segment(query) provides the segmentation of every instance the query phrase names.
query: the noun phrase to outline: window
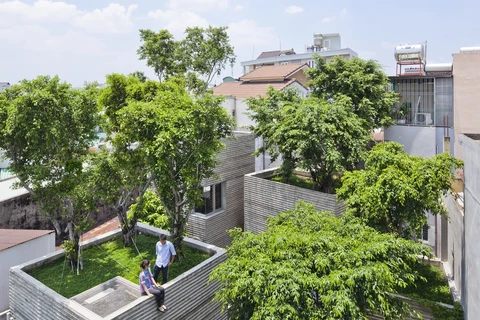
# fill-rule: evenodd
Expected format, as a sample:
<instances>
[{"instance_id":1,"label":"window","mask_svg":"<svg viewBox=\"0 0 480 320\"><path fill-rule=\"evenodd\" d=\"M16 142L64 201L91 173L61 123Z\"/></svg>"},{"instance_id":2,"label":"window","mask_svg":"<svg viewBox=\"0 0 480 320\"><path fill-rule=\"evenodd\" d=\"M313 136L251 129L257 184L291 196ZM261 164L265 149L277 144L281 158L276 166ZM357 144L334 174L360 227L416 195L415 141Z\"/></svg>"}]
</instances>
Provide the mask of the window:
<instances>
[{"instance_id":1,"label":"window","mask_svg":"<svg viewBox=\"0 0 480 320\"><path fill-rule=\"evenodd\" d=\"M326 38L323 42L324 45L322 46L325 48L329 48L330 46L330 40L326 40Z\"/></svg>"},{"instance_id":2,"label":"window","mask_svg":"<svg viewBox=\"0 0 480 320\"><path fill-rule=\"evenodd\" d=\"M203 187L203 199L196 204L195 209L195 213L207 214L214 213L223 210L224 204L223 206L224 183L221 183Z\"/></svg>"},{"instance_id":3,"label":"window","mask_svg":"<svg viewBox=\"0 0 480 320\"><path fill-rule=\"evenodd\" d=\"M428 225L424 225L422 228L422 238L424 241L428 241L428 231L429 227Z\"/></svg>"}]
</instances>

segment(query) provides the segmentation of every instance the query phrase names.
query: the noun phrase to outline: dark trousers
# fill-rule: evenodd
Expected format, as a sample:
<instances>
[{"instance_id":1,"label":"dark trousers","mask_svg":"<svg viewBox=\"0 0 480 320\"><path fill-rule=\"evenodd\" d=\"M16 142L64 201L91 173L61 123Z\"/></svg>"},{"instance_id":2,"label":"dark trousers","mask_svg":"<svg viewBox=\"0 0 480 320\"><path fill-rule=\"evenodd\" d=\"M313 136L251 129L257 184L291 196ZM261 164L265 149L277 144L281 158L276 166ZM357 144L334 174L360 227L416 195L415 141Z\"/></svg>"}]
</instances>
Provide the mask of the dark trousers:
<instances>
[{"instance_id":1,"label":"dark trousers","mask_svg":"<svg viewBox=\"0 0 480 320\"><path fill-rule=\"evenodd\" d=\"M161 270L162 273L162 284L165 284L168 280L168 266L162 267L158 267L156 264L154 267L153 277L158 284L158 277Z\"/></svg>"},{"instance_id":2,"label":"dark trousers","mask_svg":"<svg viewBox=\"0 0 480 320\"><path fill-rule=\"evenodd\" d=\"M162 287L152 287L148 289L150 293L154 295L156 300L157 306L157 307L161 307L163 305L165 296L164 288ZM143 293L143 295L147 295L147 293Z\"/></svg>"}]
</instances>

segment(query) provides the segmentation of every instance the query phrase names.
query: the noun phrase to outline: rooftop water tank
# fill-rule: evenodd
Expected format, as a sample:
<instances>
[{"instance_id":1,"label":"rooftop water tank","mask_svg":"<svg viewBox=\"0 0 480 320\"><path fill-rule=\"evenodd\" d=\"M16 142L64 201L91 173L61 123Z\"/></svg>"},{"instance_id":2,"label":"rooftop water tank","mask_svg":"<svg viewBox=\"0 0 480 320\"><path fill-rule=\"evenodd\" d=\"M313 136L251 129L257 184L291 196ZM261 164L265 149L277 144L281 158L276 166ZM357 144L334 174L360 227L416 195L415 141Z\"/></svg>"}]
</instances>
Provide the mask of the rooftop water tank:
<instances>
[{"instance_id":1,"label":"rooftop water tank","mask_svg":"<svg viewBox=\"0 0 480 320\"><path fill-rule=\"evenodd\" d=\"M416 44L412 45L400 45L395 47L394 56L397 62L416 62L423 61L425 58L425 49L423 44Z\"/></svg>"}]
</instances>

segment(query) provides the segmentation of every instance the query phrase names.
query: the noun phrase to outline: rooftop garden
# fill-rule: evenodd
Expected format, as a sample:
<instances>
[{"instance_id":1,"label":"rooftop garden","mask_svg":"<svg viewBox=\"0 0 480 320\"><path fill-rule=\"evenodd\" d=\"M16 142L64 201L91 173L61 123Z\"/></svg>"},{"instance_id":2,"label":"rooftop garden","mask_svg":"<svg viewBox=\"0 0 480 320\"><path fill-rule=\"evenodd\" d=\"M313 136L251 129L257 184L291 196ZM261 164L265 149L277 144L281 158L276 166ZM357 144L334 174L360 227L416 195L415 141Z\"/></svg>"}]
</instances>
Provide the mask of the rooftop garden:
<instances>
[{"instance_id":1,"label":"rooftop garden","mask_svg":"<svg viewBox=\"0 0 480 320\"><path fill-rule=\"evenodd\" d=\"M70 298L110 279L116 276L120 276L134 283L138 283L138 275L140 271L139 265L142 259L149 259L153 265L155 258L155 247L158 237L143 235L137 235L135 241L136 246L125 247L120 236L100 245L87 248L83 253L84 268L78 275L69 268L68 259L59 259L30 271L30 275L66 298ZM171 280L209 258L209 255L185 246L184 249L184 258L181 260L176 260L169 269L169 279Z\"/></svg>"}]
</instances>

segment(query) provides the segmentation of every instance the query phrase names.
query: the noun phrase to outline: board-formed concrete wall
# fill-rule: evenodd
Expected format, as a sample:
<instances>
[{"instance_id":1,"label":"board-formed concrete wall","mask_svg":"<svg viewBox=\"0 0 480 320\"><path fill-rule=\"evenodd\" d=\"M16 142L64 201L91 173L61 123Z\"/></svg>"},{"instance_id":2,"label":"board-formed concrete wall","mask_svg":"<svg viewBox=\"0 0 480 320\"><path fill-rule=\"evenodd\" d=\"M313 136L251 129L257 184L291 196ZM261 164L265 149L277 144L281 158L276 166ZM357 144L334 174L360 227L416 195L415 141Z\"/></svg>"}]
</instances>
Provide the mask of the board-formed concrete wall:
<instances>
[{"instance_id":1,"label":"board-formed concrete wall","mask_svg":"<svg viewBox=\"0 0 480 320\"><path fill-rule=\"evenodd\" d=\"M275 216L279 213L287 210L294 209L297 202L301 200L305 202L313 204L316 210L321 211L330 211L338 215L345 211L345 205L341 202L336 202L336 195L323 193L318 191L302 188L267 179L272 176L277 168L273 168L255 173L245 175L244 180L245 224L244 230L256 233L262 232L266 230L267 217Z\"/></svg>"},{"instance_id":2,"label":"board-formed concrete wall","mask_svg":"<svg viewBox=\"0 0 480 320\"><path fill-rule=\"evenodd\" d=\"M225 206L221 212L206 215L198 213L192 213L189 218L186 230L188 236L220 247L224 247L230 244L231 240L226 231L236 227L243 228L244 216L244 175L255 171L255 159L252 155L255 147L254 137L250 134L241 133L237 133L235 139L226 141L226 149L222 151L219 157L220 164L216 167L215 171L218 179L210 179L205 181L205 185L209 185L222 182L225 182Z\"/></svg>"},{"instance_id":3,"label":"board-formed concrete wall","mask_svg":"<svg viewBox=\"0 0 480 320\"><path fill-rule=\"evenodd\" d=\"M159 315L154 298L142 296L106 317L101 317L73 300L65 298L29 275L25 272L46 263L58 259L63 259L64 254L62 249L52 254L23 264L10 269L10 283L9 287L10 303L10 310L15 320L45 319L54 320L72 319L76 320L127 319L157 319ZM185 238L186 245L210 254L210 258L164 285L166 298L169 310L160 317L165 320L182 319L203 319L222 320L227 319L227 313L222 313L220 304L211 300L218 287L217 283L207 283L210 273L215 267L226 259L226 255L223 249L191 239ZM84 248L107 241L116 236L120 235L121 231L117 230L85 242L82 246ZM161 233L169 234L166 231L140 224L137 229L144 233L157 236Z\"/></svg>"}]
</instances>

